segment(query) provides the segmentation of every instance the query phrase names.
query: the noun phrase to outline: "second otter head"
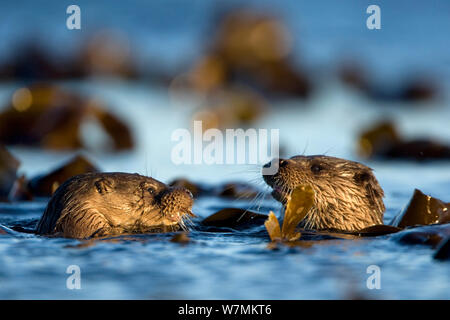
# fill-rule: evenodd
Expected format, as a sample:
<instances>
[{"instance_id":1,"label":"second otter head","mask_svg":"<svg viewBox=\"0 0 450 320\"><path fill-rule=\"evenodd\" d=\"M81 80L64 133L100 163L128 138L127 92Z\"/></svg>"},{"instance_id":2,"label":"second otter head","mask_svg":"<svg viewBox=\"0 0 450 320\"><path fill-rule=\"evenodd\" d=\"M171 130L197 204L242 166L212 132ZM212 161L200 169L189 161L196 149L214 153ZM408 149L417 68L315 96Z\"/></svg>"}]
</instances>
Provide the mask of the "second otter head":
<instances>
[{"instance_id":1,"label":"second otter head","mask_svg":"<svg viewBox=\"0 0 450 320\"><path fill-rule=\"evenodd\" d=\"M378 224L383 224L382 220L385 209L382 198L384 194L370 168L357 162L327 156L318 155L314 156L295 156L289 159L278 159L278 171L274 174L262 176L267 184L273 188L272 196L285 205L293 189L299 185L310 185L315 193L314 205L301 224L304 228L313 229L330 229L350 231L354 231Z\"/></svg>"}]
</instances>

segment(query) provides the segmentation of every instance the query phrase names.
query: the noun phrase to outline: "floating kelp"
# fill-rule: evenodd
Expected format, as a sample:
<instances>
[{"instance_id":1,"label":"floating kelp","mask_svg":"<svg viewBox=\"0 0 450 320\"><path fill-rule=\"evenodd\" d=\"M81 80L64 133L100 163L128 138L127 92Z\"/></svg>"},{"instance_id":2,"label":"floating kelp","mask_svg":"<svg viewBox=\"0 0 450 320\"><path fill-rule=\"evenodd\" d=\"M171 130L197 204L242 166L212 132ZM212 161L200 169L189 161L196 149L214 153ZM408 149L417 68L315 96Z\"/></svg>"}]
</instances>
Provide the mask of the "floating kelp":
<instances>
[{"instance_id":1,"label":"floating kelp","mask_svg":"<svg viewBox=\"0 0 450 320\"><path fill-rule=\"evenodd\" d=\"M450 147L434 140L425 138L407 141L401 137L393 123L386 121L376 124L371 128L361 133L358 142L358 152L360 156L367 158L398 159L422 160L437 159L450 159Z\"/></svg>"},{"instance_id":2,"label":"floating kelp","mask_svg":"<svg viewBox=\"0 0 450 320\"><path fill-rule=\"evenodd\" d=\"M420 190L416 189L407 207L394 218L391 223L394 227L403 228L415 227L398 233L392 238L398 243L410 245L427 245L432 247L436 247L446 238L450 235L450 204L424 194Z\"/></svg>"},{"instance_id":3,"label":"floating kelp","mask_svg":"<svg viewBox=\"0 0 450 320\"><path fill-rule=\"evenodd\" d=\"M10 192L17 178L17 170L20 164L19 160L16 159L4 146L0 144L0 201L7 201Z\"/></svg>"},{"instance_id":4,"label":"floating kelp","mask_svg":"<svg viewBox=\"0 0 450 320\"><path fill-rule=\"evenodd\" d=\"M450 236L450 224L444 224L440 225L433 225L423 226L406 229L392 236L392 239L398 243L405 245L424 245L429 246L435 248L445 239Z\"/></svg>"},{"instance_id":5,"label":"floating kelp","mask_svg":"<svg viewBox=\"0 0 450 320\"><path fill-rule=\"evenodd\" d=\"M82 155L77 155L65 164L49 173L45 175L39 176L32 179L29 183L29 187L32 193L37 196L47 197L51 196L58 186L68 179L76 175L91 172L97 172L101 171L98 168Z\"/></svg>"},{"instance_id":6,"label":"floating kelp","mask_svg":"<svg viewBox=\"0 0 450 320\"><path fill-rule=\"evenodd\" d=\"M16 231L15 229L11 228L10 228L4 225L0 225L0 235L7 235L16 237L23 238L31 237L30 232L27 232L23 233L20 231Z\"/></svg>"},{"instance_id":7,"label":"floating kelp","mask_svg":"<svg viewBox=\"0 0 450 320\"><path fill-rule=\"evenodd\" d=\"M267 215L260 214L247 210L236 208L225 208L204 219L201 224L205 226L209 226L229 228L239 230L256 226L262 225L267 218Z\"/></svg>"},{"instance_id":8,"label":"floating kelp","mask_svg":"<svg viewBox=\"0 0 450 320\"><path fill-rule=\"evenodd\" d=\"M419 225L441 224L450 222L450 204L424 194L416 188L412 197L407 207L392 220L390 224L394 226L402 228L410 226Z\"/></svg>"},{"instance_id":9,"label":"floating kelp","mask_svg":"<svg viewBox=\"0 0 450 320\"><path fill-rule=\"evenodd\" d=\"M294 188L287 203L284 216L283 224L281 228L277 219L273 212L270 213L268 219L265 223L266 228L272 241L275 241L279 239L282 241L294 241L300 239L301 234L295 230L297 226L306 215L311 208L314 202L314 192L311 186L303 186L301 185Z\"/></svg>"},{"instance_id":10,"label":"floating kelp","mask_svg":"<svg viewBox=\"0 0 450 320\"><path fill-rule=\"evenodd\" d=\"M271 211L269 214L268 218L265 222L264 224L270 237L271 241L281 241L282 239L280 224L277 218L273 212Z\"/></svg>"},{"instance_id":11,"label":"floating kelp","mask_svg":"<svg viewBox=\"0 0 450 320\"><path fill-rule=\"evenodd\" d=\"M286 205L285 216L281 230L280 225L274 213L270 213L268 218L265 223L266 228L272 241L293 242L297 243L302 241L297 241L300 237L297 226L309 211L314 201L314 191L308 186L300 186L293 191ZM331 239L358 239L362 237L373 237L397 233L405 227L404 225L399 226L381 225L376 225L354 232L346 232L329 230L327 231L308 231L306 238L302 233L302 239L305 238L311 239L323 237ZM424 236L431 237L431 233L423 233ZM436 233L435 237L439 241L440 239ZM437 233L442 235L441 231Z\"/></svg>"},{"instance_id":12,"label":"floating kelp","mask_svg":"<svg viewBox=\"0 0 450 320\"><path fill-rule=\"evenodd\" d=\"M444 240L442 241L433 257L437 260L450 260L450 236L449 236Z\"/></svg>"},{"instance_id":13,"label":"floating kelp","mask_svg":"<svg viewBox=\"0 0 450 320\"><path fill-rule=\"evenodd\" d=\"M353 233L350 233L362 237L372 237L390 234L398 232L402 230L402 228L386 225L375 225L363 229Z\"/></svg>"},{"instance_id":14,"label":"floating kelp","mask_svg":"<svg viewBox=\"0 0 450 320\"><path fill-rule=\"evenodd\" d=\"M247 183L237 182L231 182L220 186L217 192L219 196L230 198L239 199L253 199L260 194L260 190L259 190L252 185Z\"/></svg>"}]
</instances>

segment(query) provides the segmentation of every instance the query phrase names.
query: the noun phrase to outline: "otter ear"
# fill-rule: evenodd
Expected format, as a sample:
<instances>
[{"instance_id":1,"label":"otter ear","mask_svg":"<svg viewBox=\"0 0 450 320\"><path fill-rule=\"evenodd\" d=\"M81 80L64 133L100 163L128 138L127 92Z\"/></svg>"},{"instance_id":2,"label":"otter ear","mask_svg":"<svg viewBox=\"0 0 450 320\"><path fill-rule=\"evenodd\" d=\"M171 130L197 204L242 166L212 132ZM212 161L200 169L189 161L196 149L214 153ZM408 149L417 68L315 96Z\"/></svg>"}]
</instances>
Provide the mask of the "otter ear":
<instances>
[{"instance_id":1,"label":"otter ear","mask_svg":"<svg viewBox=\"0 0 450 320\"><path fill-rule=\"evenodd\" d=\"M102 178L94 183L96 189L98 193L103 194L110 192L112 189L113 188L112 181L105 178Z\"/></svg>"},{"instance_id":2,"label":"otter ear","mask_svg":"<svg viewBox=\"0 0 450 320\"><path fill-rule=\"evenodd\" d=\"M356 183L360 185L364 185L372 179L372 175L370 171L368 170L363 169L354 174L354 179Z\"/></svg>"},{"instance_id":3,"label":"otter ear","mask_svg":"<svg viewBox=\"0 0 450 320\"><path fill-rule=\"evenodd\" d=\"M355 182L366 190L366 195L370 202L379 212L383 212L385 209L382 199L384 197L384 193L378 182L373 174L372 175L371 169L363 169L356 173L355 172L354 178Z\"/></svg>"}]
</instances>

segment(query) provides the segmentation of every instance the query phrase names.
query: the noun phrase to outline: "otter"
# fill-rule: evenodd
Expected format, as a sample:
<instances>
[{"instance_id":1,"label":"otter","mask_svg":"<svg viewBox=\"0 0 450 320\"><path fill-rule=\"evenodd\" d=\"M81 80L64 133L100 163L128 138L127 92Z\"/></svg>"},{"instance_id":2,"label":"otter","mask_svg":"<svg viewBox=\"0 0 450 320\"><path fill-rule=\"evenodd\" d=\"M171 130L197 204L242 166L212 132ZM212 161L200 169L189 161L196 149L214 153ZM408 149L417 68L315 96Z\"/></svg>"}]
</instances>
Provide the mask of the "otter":
<instances>
[{"instance_id":1,"label":"otter","mask_svg":"<svg viewBox=\"0 0 450 320\"><path fill-rule=\"evenodd\" d=\"M315 193L314 205L299 225L306 229L346 231L357 231L375 225L383 224L383 216L385 209L383 201L384 193L370 168L360 163L334 157L318 155L310 156L295 156L289 159L275 159L263 166L268 169L274 162L278 160L278 170L275 174L263 175L263 179L273 189L272 196L285 205L293 189L298 185L310 185Z\"/></svg>"},{"instance_id":2,"label":"otter","mask_svg":"<svg viewBox=\"0 0 450 320\"><path fill-rule=\"evenodd\" d=\"M55 235L70 238L86 238L135 233L176 231L181 227L185 230L185 222L190 216L194 216L191 210L193 203L192 193L183 188L172 188L157 180L136 174L114 172L112 173L88 173L74 176L62 184L55 192L51 198L37 226L36 233L42 235Z\"/></svg>"}]
</instances>

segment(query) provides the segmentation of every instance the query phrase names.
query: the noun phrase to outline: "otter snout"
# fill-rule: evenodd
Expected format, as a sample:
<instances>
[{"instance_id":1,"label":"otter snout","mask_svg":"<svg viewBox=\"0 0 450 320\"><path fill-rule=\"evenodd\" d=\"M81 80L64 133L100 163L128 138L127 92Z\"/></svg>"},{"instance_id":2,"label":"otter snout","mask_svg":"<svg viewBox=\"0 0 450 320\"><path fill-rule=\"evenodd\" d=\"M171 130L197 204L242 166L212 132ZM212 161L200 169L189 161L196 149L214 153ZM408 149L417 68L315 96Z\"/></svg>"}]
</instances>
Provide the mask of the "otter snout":
<instances>
[{"instance_id":1,"label":"otter snout","mask_svg":"<svg viewBox=\"0 0 450 320\"><path fill-rule=\"evenodd\" d=\"M263 168L269 168L274 163L278 163L278 167L283 167L288 164L289 160L290 159L275 158L273 159L267 163L263 165Z\"/></svg>"},{"instance_id":2,"label":"otter snout","mask_svg":"<svg viewBox=\"0 0 450 320\"><path fill-rule=\"evenodd\" d=\"M289 182L284 178L289 176L289 172L292 166L292 160L288 159L276 158L269 162L264 165L263 168L268 168L275 167L277 170L273 173L267 174L263 169L263 179L269 186L273 188L272 195L275 199L283 203L285 203L289 195L292 190L292 187Z\"/></svg>"},{"instance_id":3,"label":"otter snout","mask_svg":"<svg viewBox=\"0 0 450 320\"><path fill-rule=\"evenodd\" d=\"M280 168L286 166L289 160L279 158L275 158L263 165L262 170L262 174L264 177L267 176L272 176L276 174Z\"/></svg>"},{"instance_id":4,"label":"otter snout","mask_svg":"<svg viewBox=\"0 0 450 320\"><path fill-rule=\"evenodd\" d=\"M195 216L191 211L193 204L193 198L192 194L189 190L182 188L170 188L162 192L158 197L159 203L165 216L170 219L177 220L185 215Z\"/></svg>"}]
</instances>

